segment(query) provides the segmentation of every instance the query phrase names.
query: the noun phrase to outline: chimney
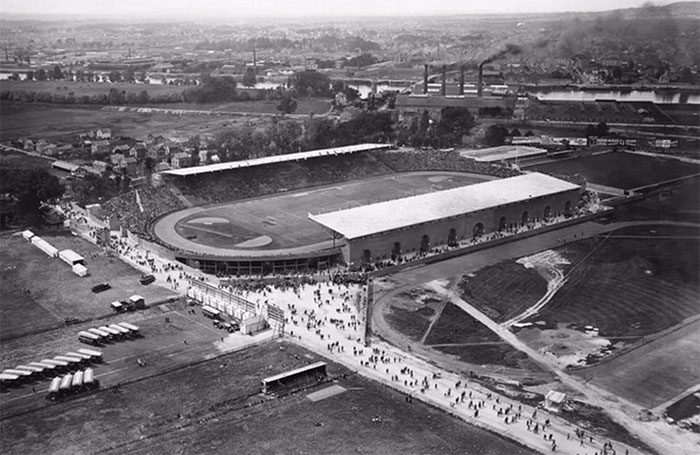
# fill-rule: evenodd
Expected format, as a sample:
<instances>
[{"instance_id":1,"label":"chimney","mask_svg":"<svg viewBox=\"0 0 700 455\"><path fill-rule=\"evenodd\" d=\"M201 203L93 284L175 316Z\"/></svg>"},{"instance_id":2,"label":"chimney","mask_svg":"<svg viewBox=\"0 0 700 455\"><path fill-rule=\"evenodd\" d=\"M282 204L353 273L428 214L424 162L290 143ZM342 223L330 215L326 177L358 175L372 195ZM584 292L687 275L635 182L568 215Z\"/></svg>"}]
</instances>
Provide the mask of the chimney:
<instances>
[{"instance_id":1,"label":"chimney","mask_svg":"<svg viewBox=\"0 0 700 455\"><path fill-rule=\"evenodd\" d=\"M425 64L424 67L424 79L423 90L423 94L427 94L428 92L428 86L429 68L429 64Z\"/></svg>"},{"instance_id":2,"label":"chimney","mask_svg":"<svg viewBox=\"0 0 700 455\"><path fill-rule=\"evenodd\" d=\"M483 93L483 63L478 66L478 70L477 91L477 95L478 97L482 97Z\"/></svg>"},{"instance_id":3,"label":"chimney","mask_svg":"<svg viewBox=\"0 0 700 455\"><path fill-rule=\"evenodd\" d=\"M447 65L443 65L442 68L442 73L441 90L441 94L443 97L446 96L446 89L447 69Z\"/></svg>"},{"instance_id":4,"label":"chimney","mask_svg":"<svg viewBox=\"0 0 700 455\"><path fill-rule=\"evenodd\" d=\"M464 95L465 75L465 70L464 65L460 65L460 79L459 92L459 96Z\"/></svg>"}]
</instances>

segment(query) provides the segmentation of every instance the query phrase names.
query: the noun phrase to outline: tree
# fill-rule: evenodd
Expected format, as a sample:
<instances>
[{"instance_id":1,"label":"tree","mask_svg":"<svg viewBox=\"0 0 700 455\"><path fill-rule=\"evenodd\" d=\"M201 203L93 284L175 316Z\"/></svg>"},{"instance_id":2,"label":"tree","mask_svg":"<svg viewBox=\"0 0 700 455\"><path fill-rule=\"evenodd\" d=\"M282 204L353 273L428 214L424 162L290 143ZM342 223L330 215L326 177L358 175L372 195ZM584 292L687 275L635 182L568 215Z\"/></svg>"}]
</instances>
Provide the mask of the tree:
<instances>
[{"instance_id":1,"label":"tree","mask_svg":"<svg viewBox=\"0 0 700 455\"><path fill-rule=\"evenodd\" d=\"M327 97L331 95L330 85L330 78L326 75L313 70L305 70L294 74L290 77L289 84L296 94L301 97L310 96L320 96Z\"/></svg>"},{"instance_id":2,"label":"tree","mask_svg":"<svg viewBox=\"0 0 700 455\"><path fill-rule=\"evenodd\" d=\"M290 114L296 110L297 106L297 101L288 94L282 98L277 106L277 110L281 111L284 114Z\"/></svg>"},{"instance_id":3,"label":"tree","mask_svg":"<svg viewBox=\"0 0 700 455\"><path fill-rule=\"evenodd\" d=\"M39 218L41 214L40 210L43 203L49 203L63 196L64 188L57 177L42 169L24 169L4 167L0 167L0 194L8 194L17 199L16 206L17 212L31 219L35 220Z\"/></svg>"},{"instance_id":4,"label":"tree","mask_svg":"<svg viewBox=\"0 0 700 455\"><path fill-rule=\"evenodd\" d=\"M141 90L143 91L140 91L137 98L137 102L140 104L148 104L150 100L149 93L145 90Z\"/></svg>"},{"instance_id":5,"label":"tree","mask_svg":"<svg viewBox=\"0 0 700 455\"><path fill-rule=\"evenodd\" d=\"M486 130L484 139L487 145L491 146L491 147L503 145L508 132L504 127L497 125L490 125Z\"/></svg>"},{"instance_id":6,"label":"tree","mask_svg":"<svg viewBox=\"0 0 700 455\"><path fill-rule=\"evenodd\" d=\"M51 77L54 80L62 80L63 78L63 73L60 66L59 65L55 65L53 69L53 71Z\"/></svg>"},{"instance_id":7,"label":"tree","mask_svg":"<svg viewBox=\"0 0 700 455\"><path fill-rule=\"evenodd\" d=\"M460 145L462 141L463 136L468 135L475 124L474 118L470 111L466 108L452 107L447 107L442 109L440 118L435 127L435 131L437 138L437 145L445 147Z\"/></svg>"},{"instance_id":8,"label":"tree","mask_svg":"<svg viewBox=\"0 0 700 455\"><path fill-rule=\"evenodd\" d=\"M35 77L36 76L34 71L28 71L26 75L28 81L33 81Z\"/></svg>"},{"instance_id":9,"label":"tree","mask_svg":"<svg viewBox=\"0 0 700 455\"><path fill-rule=\"evenodd\" d=\"M121 81L122 79L121 73L117 70L114 70L109 73L109 81L113 83L116 83Z\"/></svg>"},{"instance_id":10,"label":"tree","mask_svg":"<svg viewBox=\"0 0 700 455\"><path fill-rule=\"evenodd\" d=\"M604 122L600 122L596 125L595 130L595 132L597 136L602 137L607 136L609 132L608 125Z\"/></svg>"},{"instance_id":11,"label":"tree","mask_svg":"<svg viewBox=\"0 0 700 455\"><path fill-rule=\"evenodd\" d=\"M126 100L125 91L120 91L115 88L111 88L107 96L108 104L118 105L125 104Z\"/></svg>"},{"instance_id":12,"label":"tree","mask_svg":"<svg viewBox=\"0 0 700 455\"><path fill-rule=\"evenodd\" d=\"M236 88L237 85L235 80L229 76L215 78L208 75L203 75L201 85L188 89L183 92L184 100L188 102L206 103L211 102L232 101L236 99L237 95Z\"/></svg>"},{"instance_id":13,"label":"tree","mask_svg":"<svg viewBox=\"0 0 700 455\"><path fill-rule=\"evenodd\" d=\"M247 68L245 73L243 76L243 82L242 80L243 85L247 87L254 87L257 81L255 71L253 68Z\"/></svg>"},{"instance_id":14,"label":"tree","mask_svg":"<svg viewBox=\"0 0 700 455\"><path fill-rule=\"evenodd\" d=\"M46 71L42 68L43 69L39 69L36 73L36 80L39 81L46 81L47 79L47 75Z\"/></svg>"}]
</instances>

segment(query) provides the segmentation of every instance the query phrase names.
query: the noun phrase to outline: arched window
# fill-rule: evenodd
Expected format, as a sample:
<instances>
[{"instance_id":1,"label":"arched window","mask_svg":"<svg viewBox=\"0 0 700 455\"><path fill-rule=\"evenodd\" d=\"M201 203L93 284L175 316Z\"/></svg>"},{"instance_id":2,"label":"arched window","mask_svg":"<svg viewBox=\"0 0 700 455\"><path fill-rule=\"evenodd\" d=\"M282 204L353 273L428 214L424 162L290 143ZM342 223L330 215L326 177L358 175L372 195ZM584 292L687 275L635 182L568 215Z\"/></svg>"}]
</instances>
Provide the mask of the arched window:
<instances>
[{"instance_id":1,"label":"arched window","mask_svg":"<svg viewBox=\"0 0 700 455\"><path fill-rule=\"evenodd\" d=\"M552 207L549 206L545 207L543 214L544 219L547 220L551 217L552 213L551 212L551 208Z\"/></svg>"},{"instance_id":2,"label":"arched window","mask_svg":"<svg viewBox=\"0 0 700 455\"><path fill-rule=\"evenodd\" d=\"M400 242L394 242L392 248L391 256L393 260L394 260L398 259L401 255L401 246Z\"/></svg>"},{"instance_id":3,"label":"arched window","mask_svg":"<svg viewBox=\"0 0 700 455\"><path fill-rule=\"evenodd\" d=\"M507 221L505 216L502 216L499 221L499 223L498 230L501 231L505 230L507 227Z\"/></svg>"},{"instance_id":4,"label":"arched window","mask_svg":"<svg viewBox=\"0 0 700 455\"><path fill-rule=\"evenodd\" d=\"M457 237L456 230L455 228L451 228L448 233L448 238L447 242L448 246L456 246L457 244Z\"/></svg>"},{"instance_id":5,"label":"arched window","mask_svg":"<svg viewBox=\"0 0 700 455\"><path fill-rule=\"evenodd\" d=\"M479 222L474 225L473 232L473 238L477 238L482 236L484 233L484 227L483 223Z\"/></svg>"},{"instance_id":6,"label":"arched window","mask_svg":"<svg viewBox=\"0 0 700 455\"><path fill-rule=\"evenodd\" d=\"M422 252L426 252L429 250L430 246L430 239L428 235L427 234L422 236L420 248L421 253Z\"/></svg>"},{"instance_id":7,"label":"arched window","mask_svg":"<svg viewBox=\"0 0 700 455\"><path fill-rule=\"evenodd\" d=\"M521 222L522 225L526 225L527 224L529 219L529 215L528 211L524 211L522 215Z\"/></svg>"},{"instance_id":8,"label":"arched window","mask_svg":"<svg viewBox=\"0 0 700 455\"><path fill-rule=\"evenodd\" d=\"M362 262L365 263L370 263L371 261L371 251L368 249L364 249L366 250L363 250Z\"/></svg>"}]
</instances>

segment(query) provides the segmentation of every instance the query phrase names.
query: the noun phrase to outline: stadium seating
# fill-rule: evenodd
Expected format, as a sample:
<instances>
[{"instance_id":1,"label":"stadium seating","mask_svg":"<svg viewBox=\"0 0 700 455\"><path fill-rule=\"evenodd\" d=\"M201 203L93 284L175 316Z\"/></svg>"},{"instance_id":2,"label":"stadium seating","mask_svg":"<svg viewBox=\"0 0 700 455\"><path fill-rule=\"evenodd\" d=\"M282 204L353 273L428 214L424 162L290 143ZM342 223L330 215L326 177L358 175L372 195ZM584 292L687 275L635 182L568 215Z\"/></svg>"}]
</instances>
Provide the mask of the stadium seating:
<instances>
[{"instance_id":1,"label":"stadium seating","mask_svg":"<svg viewBox=\"0 0 700 455\"><path fill-rule=\"evenodd\" d=\"M481 162L461 157L457 151L426 151L422 152L414 151L388 151L379 153L378 159L396 172L427 171L450 171L490 175L503 178L520 175L520 171L494 164Z\"/></svg>"},{"instance_id":2,"label":"stadium seating","mask_svg":"<svg viewBox=\"0 0 700 455\"><path fill-rule=\"evenodd\" d=\"M102 206L105 215L118 218L127 229L145 238L150 239L151 237L148 232L148 227L151 221L164 214L180 209L185 208L185 204L179 199L166 187L161 186L156 188L152 187L142 188L134 190L111 199ZM136 191L138 191L140 200L144 210L142 213L136 199Z\"/></svg>"}]
</instances>

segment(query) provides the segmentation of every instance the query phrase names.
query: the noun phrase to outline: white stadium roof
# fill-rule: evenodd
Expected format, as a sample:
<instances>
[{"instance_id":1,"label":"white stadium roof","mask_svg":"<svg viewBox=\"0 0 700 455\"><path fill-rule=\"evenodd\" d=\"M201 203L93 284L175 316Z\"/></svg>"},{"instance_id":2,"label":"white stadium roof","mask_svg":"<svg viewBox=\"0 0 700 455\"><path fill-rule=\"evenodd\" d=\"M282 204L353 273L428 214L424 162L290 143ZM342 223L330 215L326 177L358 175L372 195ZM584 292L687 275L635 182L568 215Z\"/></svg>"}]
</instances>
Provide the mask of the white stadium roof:
<instances>
[{"instance_id":1,"label":"white stadium roof","mask_svg":"<svg viewBox=\"0 0 700 455\"><path fill-rule=\"evenodd\" d=\"M455 216L467 213L576 189L580 186L540 173L529 173L518 176L490 181L406 198L392 200L349 209L317 215L308 214L310 219L342 235L348 239L353 239Z\"/></svg>"},{"instance_id":2,"label":"white stadium roof","mask_svg":"<svg viewBox=\"0 0 700 455\"><path fill-rule=\"evenodd\" d=\"M187 176L243 168L285 162L303 160L325 156L341 155L367 151L388 149L392 147L392 144L365 143L350 146L324 149L296 153L272 156L239 161L221 163L209 165L170 170L161 171L161 174L177 176Z\"/></svg>"}]
</instances>

